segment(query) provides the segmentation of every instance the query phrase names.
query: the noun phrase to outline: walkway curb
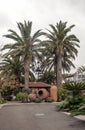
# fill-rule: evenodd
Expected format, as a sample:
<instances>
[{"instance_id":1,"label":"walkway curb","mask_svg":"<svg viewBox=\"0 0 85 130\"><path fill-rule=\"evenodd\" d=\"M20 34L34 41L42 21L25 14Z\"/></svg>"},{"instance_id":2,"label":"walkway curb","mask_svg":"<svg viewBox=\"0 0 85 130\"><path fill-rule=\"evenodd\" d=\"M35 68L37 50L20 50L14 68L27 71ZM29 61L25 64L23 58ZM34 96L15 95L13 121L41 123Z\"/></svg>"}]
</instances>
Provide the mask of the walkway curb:
<instances>
[{"instance_id":1,"label":"walkway curb","mask_svg":"<svg viewBox=\"0 0 85 130\"><path fill-rule=\"evenodd\" d=\"M83 121L85 121L85 115L77 115L79 116L74 116L74 117Z\"/></svg>"},{"instance_id":2,"label":"walkway curb","mask_svg":"<svg viewBox=\"0 0 85 130\"><path fill-rule=\"evenodd\" d=\"M0 109L4 106L1 104L0 107Z\"/></svg>"},{"instance_id":3,"label":"walkway curb","mask_svg":"<svg viewBox=\"0 0 85 130\"><path fill-rule=\"evenodd\" d=\"M14 102L7 102L9 103L1 104L0 105L0 109L5 106L6 106L19 105L23 105L23 104L27 105L31 104L29 105L35 104L37 103L22 103L18 102L20 103ZM45 102L47 103L44 102L43 103L39 103L43 105L44 104L55 104L56 102L49 103ZM39 104L38 102L37 104Z\"/></svg>"},{"instance_id":4,"label":"walkway curb","mask_svg":"<svg viewBox=\"0 0 85 130\"><path fill-rule=\"evenodd\" d=\"M76 115L78 116L74 116L74 118L84 121L85 121L85 115ZM67 115L70 115L72 113L65 112L61 112Z\"/></svg>"}]
</instances>

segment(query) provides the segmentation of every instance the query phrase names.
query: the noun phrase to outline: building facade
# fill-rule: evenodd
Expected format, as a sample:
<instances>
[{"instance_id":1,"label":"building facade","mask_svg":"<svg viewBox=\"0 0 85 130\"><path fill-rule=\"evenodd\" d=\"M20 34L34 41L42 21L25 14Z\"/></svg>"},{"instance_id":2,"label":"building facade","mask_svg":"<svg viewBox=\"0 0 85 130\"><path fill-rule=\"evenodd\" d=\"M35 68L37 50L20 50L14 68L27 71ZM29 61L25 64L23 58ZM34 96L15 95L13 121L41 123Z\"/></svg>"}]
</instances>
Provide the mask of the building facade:
<instances>
[{"instance_id":1,"label":"building facade","mask_svg":"<svg viewBox=\"0 0 85 130\"><path fill-rule=\"evenodd\" d=\"M65 82L77 82L77 83L81 82L85 82L85 72L83 73L76 73L69 75L65 78Z\"/></svg>"}]
</instances>

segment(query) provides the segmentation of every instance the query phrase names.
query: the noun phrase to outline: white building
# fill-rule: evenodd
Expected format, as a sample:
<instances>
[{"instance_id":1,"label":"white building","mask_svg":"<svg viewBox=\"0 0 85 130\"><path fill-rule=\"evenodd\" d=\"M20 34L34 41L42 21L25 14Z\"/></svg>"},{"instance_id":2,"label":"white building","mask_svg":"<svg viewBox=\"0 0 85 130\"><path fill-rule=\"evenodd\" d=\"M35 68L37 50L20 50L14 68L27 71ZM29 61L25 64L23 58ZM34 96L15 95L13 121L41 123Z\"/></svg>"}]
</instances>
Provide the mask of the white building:
<instances>
[{"instance_id":1,"label":"white building","mask_svg":"<svg viewBox=\"0 0 85 130\"><path fill-rule=\"evenodd\" d=\"M79 82L85 82L85 72L83 73L76 73L74 76L74 80L72 81Z\"/></svg>"},{"instance_id":2,"label":"white building","mask_svg":"<svg viewBox=\"0 0 85 130\"><path fill-rule=\"evenodd\" d=\"M83 73L76 73L68 75L65 79L65 82L85 82L85 72Z\"/></svg>"}]
</instances>

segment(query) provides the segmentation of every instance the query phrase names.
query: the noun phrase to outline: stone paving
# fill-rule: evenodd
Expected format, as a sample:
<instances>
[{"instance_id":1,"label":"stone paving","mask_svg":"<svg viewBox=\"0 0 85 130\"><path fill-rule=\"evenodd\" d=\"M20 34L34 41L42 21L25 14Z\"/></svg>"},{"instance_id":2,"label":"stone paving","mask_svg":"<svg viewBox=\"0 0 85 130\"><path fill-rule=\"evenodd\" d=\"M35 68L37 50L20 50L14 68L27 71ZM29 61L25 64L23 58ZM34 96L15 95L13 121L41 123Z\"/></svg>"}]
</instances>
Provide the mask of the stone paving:
<instances>
[{"instance_id":1,"label":"stone paving","mask_svg":"<svg viewBox=\"0 0 85 130\"><path fill-rule=\"evenodd\" d=\"M11 106L16 105L20 105L25 104L23 103L13 102L8 102L4 104L0 104L0 109L1 109L5 106ZM85 115L77 115L79 116L74 116L75 118L85 121ZM67 112L63 112L64 114L69 115L71 114ZM25 103L26 104L37 104L35 103ZM56 102L55 102L51 104L56 104ZM47 103L41 103L43 104L47 104ZM51 103L48 103L48 105L49 104Z\"/></svg>"}]
</instances>

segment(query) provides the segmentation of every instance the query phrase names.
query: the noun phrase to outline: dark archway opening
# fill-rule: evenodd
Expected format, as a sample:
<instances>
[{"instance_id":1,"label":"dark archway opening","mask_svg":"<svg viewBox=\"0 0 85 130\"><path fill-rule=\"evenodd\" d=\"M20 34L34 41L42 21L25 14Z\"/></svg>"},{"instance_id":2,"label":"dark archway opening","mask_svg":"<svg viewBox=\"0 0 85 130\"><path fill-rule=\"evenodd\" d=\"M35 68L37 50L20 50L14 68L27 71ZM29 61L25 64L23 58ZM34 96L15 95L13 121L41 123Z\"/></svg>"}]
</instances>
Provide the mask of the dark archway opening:
<instances>
[{"instance_id":1,"label":"dark archway opening","mask_svg":"<svg viewBox=\"0 0 85 130\"><path fill-rule=\"evenodd\" d=\"M37 93L41 96L43 95L43 91L41 90Z\"/></svg>"}]
</instances>

